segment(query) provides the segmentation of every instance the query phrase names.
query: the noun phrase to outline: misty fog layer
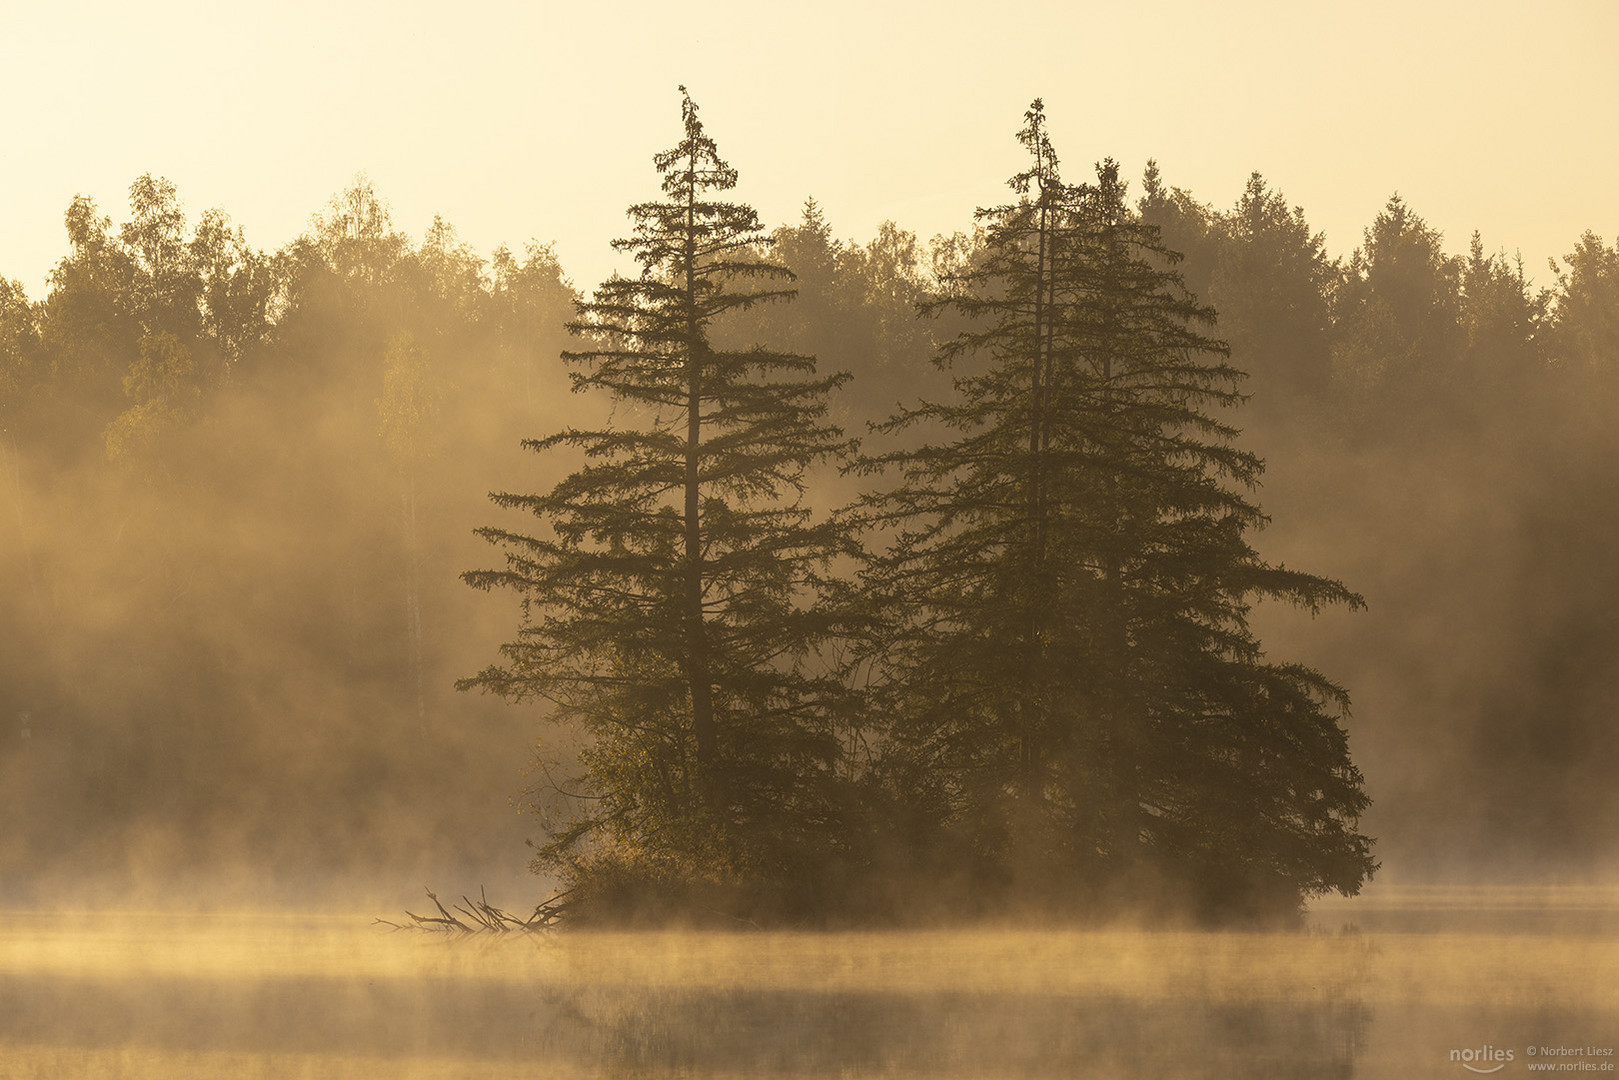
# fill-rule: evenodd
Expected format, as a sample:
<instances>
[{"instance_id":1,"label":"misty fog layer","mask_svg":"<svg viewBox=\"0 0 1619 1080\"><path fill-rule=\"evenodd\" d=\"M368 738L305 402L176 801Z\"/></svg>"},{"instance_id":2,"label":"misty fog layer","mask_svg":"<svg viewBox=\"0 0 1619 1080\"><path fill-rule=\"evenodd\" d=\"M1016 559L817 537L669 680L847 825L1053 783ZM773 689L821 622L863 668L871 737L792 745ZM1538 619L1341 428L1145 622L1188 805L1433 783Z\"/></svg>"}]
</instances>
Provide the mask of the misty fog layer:
<instances>
[{"instance_id":1,"label":"misty fog layer","mask_svg":"<svg viewBox=\"0 0 1619 1080\"><path fill-rule=\"evenodd\" d=\"M570 395L558 359L576 293L545 248L476 256L441 222L419 243L398 233L366 183L336 197L299 243L260 253L216 210L189 224L172 187L144 176L132 188L130 217L117 225L84 199L67 209L69 248L42 299L0 282L0 900L30 904L69 894L182 900L187 883L236 880L236 900L287 898L358 882L497 874L521 864L520 841L541 831L518 815L538 733L544 754L570 755L569 734L544 731L541 712L449 689L488 661L512 624L510 604L465 588L457 575L492 559L471 529L500 519L486 492L545 489L567 470L517 449L597 407ZM1374 801L1364 823L1392 875L1598 874L1619 840L1615 687L1614 439L1608 419L1619 396L1619 252L1587 233L1546 290L1503 255L1458 255L1396 198L1349 260L1329 259L1302 215L1258 179L1232 211L1213 211L1151 172L1139 208L1185 258L1187 284L1216 306L1253 400L1233 418L1269 465L1259 501L1275 522L1257 541L1266 558L1339 578L1368 598L1365 615L1260 612L1260 636L1271 654L1316 665L1351 689L1351 746ZM776 256L799 274L797 302L755 313L749 330L855 375L833 406L852 430L949 383L927 360L951 326L917 321L913 308L941 271L972 257L968 234L922 243L895 225L864 245L839 240L811 206L802 222L778 230ZM825 476L817 493L825 506L847 501L851 480Z\"/></svg>"},{"instance_id":2,"label":"misty fog layer","mask_svg":"<svg viewBox=\"0 0 1619 1080\"><path fill-rule=\"evenodd\" d=\"M1611 1048L1617 916L1613 889L1378 890L1375 896L1320 905L1312 933L1000 930L887 933L586 933L476 940L376 932L350 918L20 915L0 931L0 1050L9 1076L593 1077L611 1076L982 1077L1401 1077L1458 1071L1452 1051L1511 1047L1520 1072L1529 1046ZM1375 928L1342 927L1344 917L1377 919Z\"/></svg>"}]
</instances>

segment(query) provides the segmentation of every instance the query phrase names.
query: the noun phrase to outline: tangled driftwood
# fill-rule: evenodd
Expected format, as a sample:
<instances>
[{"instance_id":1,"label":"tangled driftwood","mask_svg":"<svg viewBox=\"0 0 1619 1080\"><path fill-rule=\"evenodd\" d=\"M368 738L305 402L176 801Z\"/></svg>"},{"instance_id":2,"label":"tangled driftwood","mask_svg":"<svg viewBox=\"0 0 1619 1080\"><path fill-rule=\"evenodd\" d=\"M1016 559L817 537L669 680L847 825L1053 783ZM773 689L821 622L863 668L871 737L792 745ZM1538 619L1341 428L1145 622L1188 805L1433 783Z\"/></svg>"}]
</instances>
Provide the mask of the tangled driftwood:
<instances>
[{"instance_id":1,"label":"tangled driftwood","mask_svg":"<svg viewBox=\"0 0 1619 1080\"><path fill-rule=\"evenodd\" d=\"M463 894L462 903L452 905L455 912L459 912L465 919L446 909L431 888L425 891L439 912L439 916L422 916L406 910L410 923L400 923L378 917L375 923L397 930L416 930L440 932L486 933L534 932L553 928L560 922L567 907L568 891L556 894L539 904L527 919L520 918L490 904L482 887L479 901L473 901Z\"/></svg>"}]
</instances>

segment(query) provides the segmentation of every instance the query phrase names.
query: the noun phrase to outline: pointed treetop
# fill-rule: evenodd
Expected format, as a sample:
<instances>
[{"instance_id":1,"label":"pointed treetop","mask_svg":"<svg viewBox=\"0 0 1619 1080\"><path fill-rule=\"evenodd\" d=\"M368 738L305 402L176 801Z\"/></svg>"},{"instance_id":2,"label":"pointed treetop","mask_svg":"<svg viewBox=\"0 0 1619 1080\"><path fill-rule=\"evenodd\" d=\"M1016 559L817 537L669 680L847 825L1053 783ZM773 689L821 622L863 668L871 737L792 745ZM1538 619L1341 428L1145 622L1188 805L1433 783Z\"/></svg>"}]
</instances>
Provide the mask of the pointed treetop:
<instances>
[{"instance_id":1,"label":"pointed treetop","mask_svg":"<svg viewBox=\"0 0 1619 1080\"><path fill-rule=\"evenodd\" d=\"M1128 181L1121 179L1119 162L1109 156L1096 163L1095 169L1096 177L1095 191L1104 207L1111 207L1115 218L1124 214L1124 205L1128 187Z\"/></svg>"},{"instance_id":2,"label":"pointed treetop","mask_svg":"<svg viewBox=\"0 0 1619 1080\"><path fill-rule=\"evenodd\" d=\"M824 242L829 243L831 235L831 228L824 215L819 203L811 196L806 199L803 209L801 228L815 235Z\"/></svg>"},{"instance_id":3,"label":"pointed treetop","mask_svg":"<svg viewBox=\"0 0 1619 1080\"><path fill-rule=\"evenodd\" d=\"M682 118L685 136L677 146L654 156L654 163L659 172L664 174L663 189L669 195L683 198L691 187L728 190L736 185L737 172L719 157L716 144L706 135L698 115L698 107L683 84L679 89L682 94ZM684 169L676 166L681 162L685 163Z\"/></svg>"},{"instance_id":4,"label":"pointed treetop","mask_svg":"<svg viewBox=\"0 0 1619 1080\"><path fill-rule=\"evenodd\" d=\"M1036 98L1025 115L1025 126L1017 135L1018 141L1034 155L1035 161L1029 169L1014 176L1007 184L1020 194L1028 194L1033 185L1043 197L1048 191L1055 193L1060 186L1058 159L1051 145L1047 131L1042 99Z\"/></svg>"},{"instance_id":5,"label":"pointed treetop","mask_svg":"<svg viewBox=\"0 0 1619 1080\"><path fill-rule=\"evenodd\" d=\"M702 133L702 126L697 117L698 109L687 88L682 84L677 87L682 95L682 120L688 137L700 137Z\"/></svg>"},{"instance_id":6,"label":"pointed treetop","mask_svg":"<svg viewBox=\"0 0 1619 1080\"><path fill-rule=\"evenodd\" d=\"M1143 175L1143 200L1149 202L1157 202L1167 199L1168 194L1163 182L1161 170L1155 158L1148 158Z\"/></svg>"}]
</instances>

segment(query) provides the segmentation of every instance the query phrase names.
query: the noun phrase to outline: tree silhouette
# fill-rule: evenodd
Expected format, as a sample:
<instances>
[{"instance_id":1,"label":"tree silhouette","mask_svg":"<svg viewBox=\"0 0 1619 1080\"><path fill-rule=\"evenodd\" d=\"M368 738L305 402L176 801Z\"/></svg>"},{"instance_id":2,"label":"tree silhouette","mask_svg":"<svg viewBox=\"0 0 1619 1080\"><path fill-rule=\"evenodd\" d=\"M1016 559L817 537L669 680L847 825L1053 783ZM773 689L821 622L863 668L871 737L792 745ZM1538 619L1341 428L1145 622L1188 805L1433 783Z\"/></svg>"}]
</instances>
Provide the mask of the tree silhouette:
<instances>
[{"instance_id":1,"label":"tree silhouette","mask_svg":"<svg viewBox=\"0 0 1619 1080\"><path fill-rule=\"evenodd\" d=\"M541 858L583 881L619 872L730 883L779 882L814 862L810 854L834 838L836 737L831 710L841 684L811 663L833 627L830 610L815 598L829 560L852 546L848 526L816 520L802 502L805 470L815 461L842 455L849 445L825 417L827 395L845 376L816 376L814 358L763 348L718 348L713 332L731 313L791 296L788 271L755 255L765 241L754 209L716 197L737 183L686 95L682 104L683 138L655 159L664 198L630 207L633 235L614 244L641 263L640 276L605 281L571 327L587 344L563 357L574 366L574 390L608 394L624 423L594 430L571 429L524 444L535 451L575 449L586 463L546 494L495 494L498 506L534 513L547 528L534 536L493 527L481 533L506 552L506 568L465 574L474 587L511 589L522 597L524 620L501 663L462 683L514 698L550 700L558 721L579 725L586 734L582 810L542 850Z\"/></svg>"},{"instance_id":2,"label":"tree silhouette","mask_svg":"<svg viewBox=\"0 0 1619 1080\"><path fill-rule=\"evenodd\" d=\"M955 440L893 451L866 464L899 471L900 484L866 501L875 520L896 530L895 542L866 568L873 609L886 615L868 644L892 721L884 768L933 841L963 849L978 868L1019 893L1055 886L1073 901L1077 884L1130 883L1164 875L1199 887L1207 904L1248 904L1250 895L1356 888L1373 864L1354 823L1366 803L1337 718L1344 692L1314 671L1266 662L1246 623L1252 598L1273 597L1310 607L1362 601L1338 583L1264 564L1244 537L1266 519L1246 496L1263 468L1220 414L1241 400L1223 345L1200 332L1214 317L1187 294L1155 229L1130 213L1113 163L1099 165L1095 185L1064 185L1037 100L1019 137L1034 161L1010 182L1020 201L983 212L987 253L938 303L975 318L978 325L942 347L939 359L961 369L954 400L922 404L894 418L890 430L930 421L955 433Z\"/></svg>"}]
</instances>

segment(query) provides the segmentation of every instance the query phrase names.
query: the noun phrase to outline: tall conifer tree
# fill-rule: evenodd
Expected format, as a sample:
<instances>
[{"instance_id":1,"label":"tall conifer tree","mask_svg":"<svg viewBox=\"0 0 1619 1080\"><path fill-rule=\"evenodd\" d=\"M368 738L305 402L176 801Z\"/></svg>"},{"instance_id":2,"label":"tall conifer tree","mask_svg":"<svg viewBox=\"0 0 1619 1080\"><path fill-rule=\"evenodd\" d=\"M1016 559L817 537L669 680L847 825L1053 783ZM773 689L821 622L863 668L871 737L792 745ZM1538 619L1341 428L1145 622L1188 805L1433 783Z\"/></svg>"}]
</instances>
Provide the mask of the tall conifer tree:
<instances>
[{"instance_id":1,"label":"tall conifer tree","mask_svg":"<svg viewBox=\"0 0 1619 1080\"><path fill-rule=\"evenodd\" d=\"M1077 477L1065 436L1073 403L1060 391L1073 367L1071 266L1084 191L1063 184L1040 101L1034 103L1017 138L1031 155L1030 167L1008 181L1019 201L979 212L985 247L930 308L957 311L972 327L940 347L938 361L958 372L955 398L907 409L883 427L888 433L916 427L956 438L869 459L865 468L898 470L899 486L865 501L876 523L896 530L889 549L871 560L865 577L878 619L868 654L876 669L877 714L890 719L883 763L890 780L914 810L913 846L944 839L952 858L993 873L1043 872L1053 851L1067 844L1046 812L1052 778L1081 757L1073 743L1083 732L1071 715L1086 673L1076 662L1075 614L1065 596L1075 567L1070 538L1059 526L1075 499L1063 489Z\"/></svg>"},{"instance_id":2,"label":"tall conifer tree","mask_svg":"<svg viewBox=\"0 0 1619 1080\"><path fill-rule=\"evenodd\" d=\"M1262 467L1218 413L1241 400L1223 345L1200 332L1213 318L1188 295L1155 231L1128 212L1115 165L1103 164L1094 187L1063 184L1037 100L1019 136L1033 163L1010 182L1020 200L983 212L987 254L936 304L975 318L976 327L943 346L939 359L960 369L954 401L922 404L892 420L891 430L921 423L956 433L953 439L872 459L868 467L897 469L900 484L866 503L876 519L896 529L896 540L866 571L877 608L890 615L870 650L889 698L888 774L940 840L954 837L980 866L1017 887L1134 881L1148 865L1206 887L1210 901L1237 900L1256 884L1286 896L1331 887L1352 891L1371 867L1367 840L1352 829L1365 801L1336 717L1343 693L1313 670L1268 664L1246 624L1251 597L1271 596L1310 606L1361 601L1338 583L1266 565L1244 539L1265 518L1246 496Z\"/></svg>"},{"instance_id":3,"label":"tall conifer tree","mask_svg":"<svg viewBox=\"0 0 1619 1080\"><path fill-rule=\"evenodd\" d=\"M686 95L681 142L655 158L664 198L631 207L632 237L614 243L641 263L641 275L604 282L570 328L588 344L563 356L573 367L574 390L604 392L616 403L625 426L568 430L524 444L532 451L574 447L588 462L545 495L494 494L497 505L535 513L547 527L533 536L490 527L481 534L506 551L506 568L464 575L477 588L511 588L522 597L524 620L502 663L465 682L516 699L549 699L556 719L585 729L585 809L542 850L542 858L588 877L591 867L671 880L777 885L814 861L810 853L835 837L834 766L839 748L829 713L840 684L811 663L831 624L817 596L828 561L853 545L846 526L816 519L802 501L807 467L850 449L839 430L826 420L826 395L847 376L817 376L814 358L759 348L721 349L711 333L728 315L763 302L790 299L790 272L755 255L767 244L754 209L718 197L737 183Z\"/></svg>"}]
</instances>

